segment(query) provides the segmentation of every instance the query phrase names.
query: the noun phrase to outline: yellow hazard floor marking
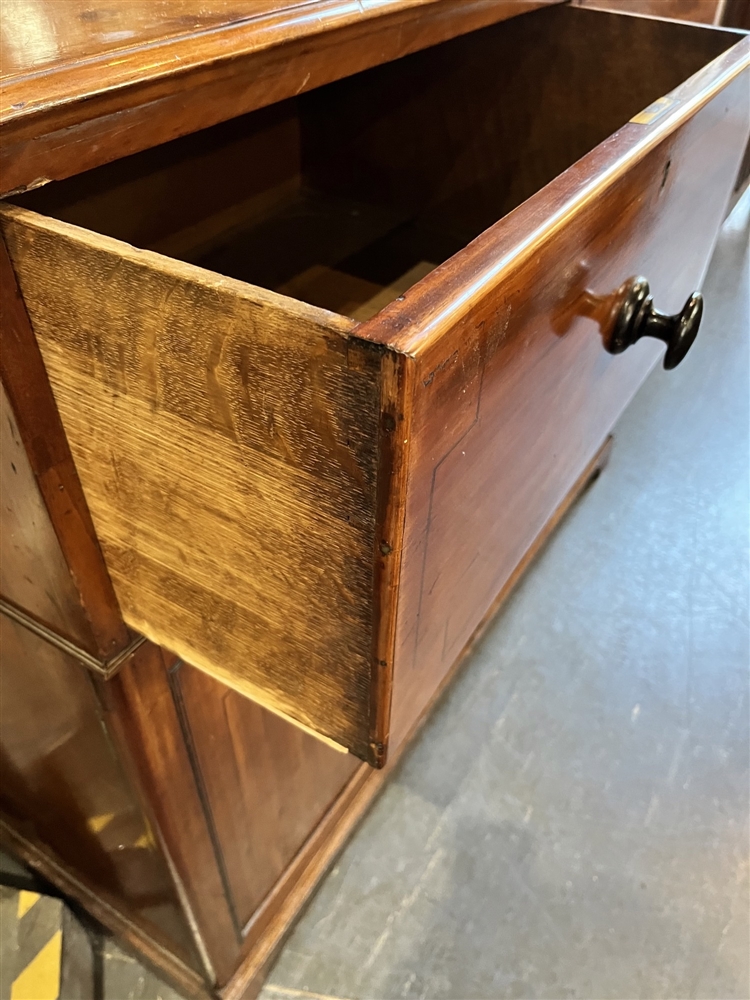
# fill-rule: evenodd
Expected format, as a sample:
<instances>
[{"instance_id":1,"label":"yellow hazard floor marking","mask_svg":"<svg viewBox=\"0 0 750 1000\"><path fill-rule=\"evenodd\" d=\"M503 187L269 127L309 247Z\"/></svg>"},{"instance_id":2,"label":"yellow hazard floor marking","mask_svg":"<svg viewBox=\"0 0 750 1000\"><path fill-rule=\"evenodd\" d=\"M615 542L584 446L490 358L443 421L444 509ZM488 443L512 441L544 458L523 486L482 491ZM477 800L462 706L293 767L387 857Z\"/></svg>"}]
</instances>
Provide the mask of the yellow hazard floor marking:
<instances>
[{"instance_id":1,"label":"yellow hazard floor marking","mask_svg":"<svg viewBox=\"0 0 750 1000\"><path fill-rule=\"evenodd\" d=\"M40 898L40 894L30 891L24 890L20 890L18 898L17 909L17 916L19 920L23 917Z\"/></svg>"},{"instance_id":2,"label":"yellow hazard floor marking","mask_svg":"<svg viewBox=\"0 0 750 1000\"><path fill-rule=\"evenodd\" d=\"M110 813L92 817L88 819L87 824L90 830L95 833L101 832L109 823L114 817L115 813Z\"/></svg>"},{"instance_id":3,"label":"yellow hazard floor marking","mask_svg":"<svg viewBox=\"0 0 750 1000\"><path fill-rule=\"evenodd\" d=\"M62 939L62 931L58 930L41 950L14 981L11 988L11 1000L57 1000L59 995Z\"/></svg>"}]
</instances>

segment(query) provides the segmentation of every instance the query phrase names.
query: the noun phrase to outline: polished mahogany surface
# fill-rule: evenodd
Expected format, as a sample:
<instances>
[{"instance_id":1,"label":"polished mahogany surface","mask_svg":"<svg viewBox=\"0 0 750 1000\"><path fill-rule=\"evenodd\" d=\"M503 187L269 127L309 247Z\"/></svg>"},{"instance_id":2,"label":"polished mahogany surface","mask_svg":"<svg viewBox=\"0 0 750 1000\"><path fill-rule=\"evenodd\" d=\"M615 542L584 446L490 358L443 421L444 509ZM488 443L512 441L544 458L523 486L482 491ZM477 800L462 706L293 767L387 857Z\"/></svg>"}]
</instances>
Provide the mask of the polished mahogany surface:
<instances>
[{"instance_id":1,"label":"polished mahogany surface","mask_svg":"<svg viewBox=\"0 0 750 1000\"><path fill-rule=\"evenodd\" d=\"M241 930L233 916L228 887L217 858L211 819L194 766L194 761L170 681L170 671L178 665L176 657L147 642L112 680L100 687L110 711L110 723L123 759L137 779L149 811L169 859L174 881L179 887L182 906L188 917L201 961L200 970L209 982L226 983L236 966L241 942Z\"/></svg>"},{"instance_id":2,"label":"polished mahogany surface","mask_svg":"<svg viewBox=\"0 0 750 1000\"><path fill-rule=\"evenodd\" d=\"M616 291L629 276L648 273L656 303L666 312L677 312L701 282L724 213L750 127L750 40L743 40L706 70L672 92L670 113L652 122L629 124L420 283L399 302L391 304L361 332L382 338L417 360L413 415L403 428L411 450L396 644L391 726L392 744L402 740L502 587L598 447L661 352L643 341L617 358L607 354L603 343ZM618 16L570 11L568 15L606 19ZM651 20L654 31L683 27ZM599 314L591 314L591 296L604 305Z\"/></svg>"},{"instance_id":3,"label":"polished mahogany surface","mask_svg":"<svg viewBox=\"0 0 750 1000\"><path fill-rule=\"evenodd\" d=\"M656 230L672 274L686 274L685 253L706 259L746 128L741 100L732 90L731 134L713 130L706 146L644 175L644 160L748 65L747 44L734 32L557 6L510 20L304 95L289 103L132 158L133 182L121 163L22 197L22 202L119 236L165 245L188 189L185 223L190 232L226 222L194 267L13 207L2 209L4 228L126 619L133 627L220 679L379 765L387 742L390 704L406 730L435 686L426 679L418 699L388 686L410 657L393 640L394 608L415 586L424 595L397 617L402 632L448 602L451 620L423 632L420 642L443 642L433 659L442 673L598 447L646 370L643 344L614 361L596 340L580 341L592 355L580 362L569 337L552 339L540 369L520 333L516 383L489 396L486 363L495 348L464 334L468 317L481 301L505 346L496 356L511 364L503 326L508 307L521 327L533 301L558 330L589 271L611 267L612 286L587 289L607 297L630 276L615 250L615 235L633 250ZM426 418L438 420L433 469L476 420L479 396L497 412L497 426L522 418L529 433L553 417L530 401L554 393L589 430L564 459L556 441L541 433L534 452L516 432L501 463L490 454L476 459L488 476L517 467L519 484L502 486L518 505L519 524L501 529L496 495L485 489L474 506L486 529L513 539L491 580L475 570L471 546L458 558L439 554L461 528L449 518L448 464L441 464L433 501L416 510L412 529L430 537L429 551L400 546L404 494L412 504L423 475L423 429L410 433L427 391ZM416 267L423 273L446 260L373 319L360 325L260 288L286 290L317 264L380 287ZM712 188L676 230L674 222L691 156L707 156L714 159L701 167ZM201 168L209 189L217 165L250 150L246 171L227 172L230 205L201 192ZM674 304L653 279L657 309L677 312L693 288ZM653 120L626 122L677 86ZM647 211L638 200L664 179L663 191ZM456 376L455 396L434 396ZM503 299L506 280L523 303ZM553 458L561 467L537 481ZM553 262L532 268L543 251ZM258 218L245 207L264 202Z\"/></svg>"},{"instance_id":4,"label":"polished mahogany surface","mask_svg":"<svg viewBox=\"0 0 750 1000\"><path fill-rule=\"evenodd\" d=\"M417 359L414 395L403 414L407 507L397 620L390 738L401 741L510 574L603 439L652 364L657 352L644 343L616 360L606 354L596 323L575 314L589 291L609 297L632 274L652 271L657 307L677 313L701 281L748 132L747 82L750 47L739 35L670 22L559 8L535 13L304 96L303 137L314 140L303 161L318 184L354 198L375 197L419 217L408 238L387 243L388 254L361 253L350 263L361 277L384 277L386 267L401 269L420 259L442 260L502 215L506 216L357 331ZM642 108L672 90L661 116L627 124Z\"/></svg>"},{"instance_id":5,"label":"polished mahogany surface","mask_svg":"<svg viewBox=\"0 0 750 1000\"><path fill-rule=\"evenodd\" d=\"M3 61L5 78L0 85L1 192L36 186L221 121L482 26L558 0L239 0L235 3L176 0L148 3L143 0L106 0L94 7L81 3L8 1L3 7Z\"/></svg>"},{"instance_id":6,"label":"polished mahogany surface","mask_svg":"<svg viewBox=\"0 0 750 1000\"><path fill-rule=\"evenodd\" d=\"M499 598L505 594L601 460L600 442L659 352L643 343L615 358L602 348L613 291L632 273L645 272L660 310L675 312L699 283L748 132L749 41L722 55L736 38L716 30L562 9L516 19L496 58L482 59L479 44L459 59L451 47L421 54L432 69L412 88L408 63L386 67L379 108L367 100L367 78L304 95L263 119L278 145L243 201L268 210L267 188L306 198L312 181L321 199L344 195L376 205L366 223L396 216L393 229L344 259L352 278L381 287L411 253L425 277L369 322L327 320L348 336L347 369L356 372L365 347L385 359L379 373L383 411L377 438L376 550L362 565L373 585L374 661L371 691L378 765L385 760L390 699L392 762ZM3 724L4 808L44 853L44 843L151 934L145 953L164 969L170 957L228 998L254 995L282 937L385 774L336 752L149 642L105 685L13 622L4 621ZM279 62L258 72L249 98L246 79L212 78L191 93L214 96L192 116L173 94L148 112L136 101L134 118L107 117L106 102L66 133L64 103L21 125L55 122L58 134L25 132L7 163L33 179L35 165L60 162L62 174L94 163L118 155L284 96L293 81ZM77 480L22 305L10 281L4 284L18 354L4 373L17 421L8 423L13 464L23 445L30 462L15 482L10 525L38 511L41 494L71 570L77 549L64 527L71 508L57 505L44 482L74 488ZM240 169L201 215L192 199L201 189L199 142L180 176L190 181L190 215L180 229L180 185L161 218L131 216L124 197L113 223L163 246L184 247L197 234L212 241L242 190ZM464 10L480 19L504 4L401 3L387 57L436 41ZM108 579L95 558L74 573L96 628L122 627L116 603L96 596ZM63 566L49 530L32 525L13 557L41 581L45 549L52 577ZM343 73L383 60L381 50L355 34L354 21L340 31L352 43ZM429 7L453 13L434 33L402 34L408 13ZM651 123L624 121L716 56L720 59L673 94ZM113 169L115 185L159 203L159 153L153 149L157 183ZM283 332L311 308L261 292L265 313L278 311ZM325 61L294 61L303 89L327 81ZM155 24L147 12L140 52L156 53L167 45ZM241 30L224 8L210 7L217 20L200 37ZM109 277L148 257L130 247L116 254ZM215 246L201 258L234 267L244 254ZM302 6L263 4L266 26ZM200 281L213 292L240 284L203 271ZM128 39L114 38L113 62L128 70ZM53 615L20 581L17 593L43 617ZM75 613L75 602L62 585L58 625ZM195 34L193 20L170 28L177 47ZM29 243L65 225L44 220L30 229ZM53 60L40 64L39 81L68 71ZM47 302L53 282L43 268L35 294ZM244 152L260 150L253 135L232 135ZM208 157L216 184L223 153L214 146ZM154 474L153 494L174 496ZM419 219L403 217L403 204L417 204ZM118 308L102 294L89 308ZM79 232L75 239L98 246L96 234ZM86 503L72 508L86 528ZM153 271L183 272L164 260ZM225 312L237 318L238 291ZM554 47L535 53L534 38ZM174 303L176 285L159 301Z\"/></svg>"},{"instance_id":7,"label":"polished mahogany surface","mask_svg":"<svg viewBox=\"0 0 750 1000\"><path fill-rule=\"evenodd\" d=\"M211 981L220 974L227 980L236 963L240 939L227 934L223 919L228 911L205 816L169 687L163 653L151 645L141 646L115 679L103 684L63 652L3 615L1 711L8 714L1 728L6 813L17 822L14 843L30 861L36 856L49 876L61 862L70 872L65 891L92 906L100 919L111 920L125 939L173 974L187 992L198 971ZM4 246L0 242L3 393L8 402L7 429L12 441L9 493L9 508L2 511L14 533L3 537L3 547L10 546L11 567L22 576L6 595L81 644L85 638L77 620L75 595L96 640L96 652L104 657L127 646L132 635L122 621L23 301ZM100 790L104 804L128 794L128 807L141 824L133 857L135 876L128 867L122 879L91 839L110 822L112 810L90 815ZM165 903L150 897L140 906L141 887L133 881L142 863L152 857L161 874L147 871L144 880L162 886ZM53 756L47 728L60 728L66 752ZM55 584L49 593L56 617L34 589L45 585L45 578ZM13 467L15 454L23 443L26 461ZM39 494L49 519L40 518ZM66 570L76 595L63 583ZM123 841L112 850L126 851Z\"/></svg>"},{"instance_id":8,"label":"polished mahogany surface","mask_svg":"<svg viewBox=\"0 0 750 1000\"><path fill-rule=\"evenodd\" d=\"M114 60L135 50L176 41L192 35L265 19L270 15L284 15L299 22L304 20L309 0L179 0L102 0L95 4L82 0L48 0L40 3L23 0L7 0L3 7L3 29L0 41L0 80L45 73L51 69L82 60Z\"/></svg>"}]
</instances>

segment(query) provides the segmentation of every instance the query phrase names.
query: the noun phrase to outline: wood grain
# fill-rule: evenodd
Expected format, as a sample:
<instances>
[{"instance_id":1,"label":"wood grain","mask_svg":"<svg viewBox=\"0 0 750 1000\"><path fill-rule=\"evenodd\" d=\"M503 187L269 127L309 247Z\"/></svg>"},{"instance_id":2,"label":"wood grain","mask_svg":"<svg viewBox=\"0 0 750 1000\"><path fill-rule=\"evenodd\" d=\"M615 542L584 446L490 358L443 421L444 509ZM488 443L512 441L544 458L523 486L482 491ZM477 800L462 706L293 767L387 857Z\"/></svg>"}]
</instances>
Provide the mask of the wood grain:
<instances>
[{"instance_id":1,"label":"wood grain","mask_svg":"<svg viewBox=\"0 0 750 1000\"><path fill-rule=\"evenodd\" d=\"M627 116L732 44L736 34L566 7L528 15L299 99L296 136L271 131L306 180L328 188L320 219L344 222L349 267L363 262L348 230L352 195L376 202L370 214L387 232L403 216L407 194L433 233L439 221L463 241L562 169L562 175L368 322L361 324L11 207L4 210L4 227L127 621L146 635L264 704L380 765L387 749L391 706L402 735L449 663L533 538L587 462L652 362L645 345L612 363L598 341L557 334L586 321L568 314L585 292L612 293L636 265L651 275L662 309L678 309L676 272L697 282L711 246L747 117L738 76L748 64L745 41L674 92L672 108L652 126L630 125L565 171L566 166ZM556 43L554 66L524 102L522 85L509 115L516 125L540 98L542 127L512 145L497 101L484 116L467 112L491 84L494 67L523 51L537 78L543 73L543 38L551 31ZM480 535L466 532L450 512L468 501L451 447L480 424L491 437L507 424L502 460L475 453L484 476L472 501ZM258 260L283 212L209 256L218 266ZM693 147L671 157L672 134L724 87L732 114L704 113ZM694 211L684 211L694 154L710 184ZM622 51L637 64L636 85L614 86L624 75L611 56ZM405 650L407 632L431 667L423 678ZM487 553L487 579L472 567L482 531ZM570 447L556 444L566 420L582 424ZM567 76L568 125L553 97ZM651 239L673 268L660 280ZM394 669L414 684L390 694ZM436 130L427 108L440 106L445 127ZM683 243L700 264L694 275L684 260ZM532 408L541 396L551 399L540 418ZM496 389L489 390L490 359L498 368ZM270 269L283 275L290 262L280 258ZM544 472L550 453L560 468ZM405 86L417 73L423 89ZM446 559L459 576L442 574ZM407 504L406 547L400 546Z\"/></svg>"},{"instance_id":2,"label":"wood grain","mask_svg":"<svg viewBox=\"0 0 750 1000\"><path fill-rule=\"evenodd\" d=\"M218 0L199 6L189 0L158 5L130 0L110 0L94 9L84 3L62 4L49 0L26 11L35 31L11 31L3 35L14 50L4 62L8 69L0 100L0 194L67 176L281 100L380 63L558 0L345 0L260 0L228 5ZM121 24L115 44L109 24ZM122 45L122 31L128 31L128 44Z\"/></svg>"},{"instance_id":3,"label":"wood grain","mask_svg":"<svg viewBox=\"0 0 750 1000\"><path fill-rule=\"evenodd\" d=\"M125 619L137 630L260 701L366 756L372 624L372 558L375 509L376 445L380 408L380 351L347 338L353 322L283 298L14 208L5 208L3 226Z\"/></svg>"},{"instance_id":4,"label":"wood grain","mask_svg":"<svg viewBox=\"0 0 750 1000\"><path fill-rule=\"evenodd\" d=\"M117 680L97 683L62 651L2 615L3 644L2 751L5 802L22 824L33 826L39 854L42 839L48 844L42 867L60 868L50 857L50 848L77 871L73 882L97 912L113 910L111 923L155 962L195 992L195 975L186 967L221 971L227 976L237 956L225 931L226 904L213 855L204 816L173 708L171 717L142 676L146 666L166 674L160 650L142 646ZM2 298L6 323L3 329L3 375L20 419L7 424L12 436L10 497L17 538L3 536L3 546L11 545L14 596L24 597L24 581L30 581L32 611L48 622L52 614L33 595L45 578L55 584L49 595L55 606L66 590L55 574L74 582L81 607L99 640L94 647L101 655L103 638L130 638L119 611L35 339L3 243L4 263ZM49 622L63 633L72 631L68 606L59 605L62 620ZM39 485L45 510L29 500L31 471ZM135 696L127 681L137 669L141 674ZM149 698L143 719L138 718L138 695ZM110 808L125 796L128 810ZM173 808L162 824L160 811L171 803ZM211 893L211 879L219 881L219 893ZM142 721L149 732L144 736L137 723ZM25 446L21 455L15 433Z\"/></svg>"},{"instance_id":5,"label":"wood grain","mask_svg":"<svg viewBox=\"0 0 750 1000\"><path fill-rule=\"evenodd\" d=\"M245 938L236 972L219 992L225 1000L249 1000L257 996L274 959L304 905L398 763L404 744L392 754L386 767L378 771L361 763L270 890L244 930ZM135 915L124 906L121 896L93 886L78 869L71 868L25 825L0 819L0 835L3 845L76 900L143 959L187 995L204 1000L209 996L204 980L159 936L148 935ZM162 695L167 675L152 657L131 679L129 697L138 697L133 707L143 718L135 732L144 735L144 757L139 766L143 767L150 758L159 762L158 773L146 782L148 788L156 778L154 802L182 817L196 791L183 784L186 771L179 761L182 751L150 754L147 747L165 743L164 731L174 731L174 707ZM192 816L180 827L190 835L182 840L195 852L191 865L198 880L210 878L213 865L206 863L204 833L195 831ZM193 712L208 705L207 719L211 718L214 705L224 697L220 683L191 670L203 696L200 706L193 704ZM549 524L554 525L575 500L596 468L589 468ZM458 669L457 661L436 693L433 702ZM328 759L337 769L346 759L337 755ZM412 737L429 711L425 711L411 730ZM231 811L231 802L222 800L221 812ZM505 598L516 577L512 579L499 597ZM532 549L530 557L547 535L547 529ZM226 785L227 775L219 775L221 786ZM213 795L222 794L220 786L213 788ZM284 759L286 750L274 743ZM219 729L216 734L221 741L225 734ZM210 758L211 750L207 744L204 751ZM236 789L232 789L231 801L235 801ZM175 810L173 797L181 803ZM252 741L244 737L250 751Z\"/></svg>"},{"instance_id":6,"label":"wood grain","mask_svg":"<svg viewBox=\"0 0 750 1000\"><path fill-rule=\"evenodd\" d=\"M498 595L488 614L479 625L435 691L421 714L414 721L406 740L393 749L381 771L361 765L254 916L247 930L243 958L234 977L221 992L222 1000L252 1000L259 992L281 946L291 930L297 913L307 902L323 875L397 767L402 755L460 669L466 664L474 645L493 616L497 613L524 571L537 555L564 516L606 464L611 444L609 439L583 472L543 530L527 551L522 561Z\"/></svg>"},{"instance_id":7,"label":"wood grain","mask_svg":"<svg viewBox=\"0 0 750 1000\"><path fill-rule=\"evenodd\" d=\"M97 684L10 624L8 648L19 650L4 680L4 797L14 814L11 842L190 993L204 996L203 980L227 998L251 997L316 883L392 769L409 738L501 600L603 458L597 447L659 352L646 344L613 359L591 310L592 296L606 304L622 279L642 270L650 280L659 309L672 310L699 284L749 130L750 43L745 41L674 93L672 107L652 125L630 124L587 153L641 107L728 47L731 34L670 23L562 8L512 22L151 154L142 174L125 163L74 183L70 220L90 227L112 223L112 234L177 254L220 250L229 229L250 224L314 182L325 196L369 200L374 214L395 219L376 251L365 245L341 262L351 304L392 280L364 266L396 268L395 277L422 261L447 261L411 287L391 286L396 301L362 324L11 206L0 221L69 436L72 457L10 269L2 291L18 339L11 340L10 395L30 469L70 566L88 553L86 610L96 609L108 580L92 527L100 538L127 621L198 661L200 672L148 643L113 682ZM504 3L308 4L306 12L342 15L335 23L304 21L292 40L271 33L300 5L260 0L257 24L270 32L251 56L229 6L203 7L161 37L155 7L142 8L143 36L72 67L85 29L23 89L61 98L17 116L8 158L18 177L41 165L65 174L496 19L511 9ZM374 771L336 752L236 692L248 693L330 736L386 770ZM93 807L112 803L134 849L117 856L103 832L86 824ZM56 549L45 529L15 550L20 560ZM158 60L169 50L193 52L178 91L176 74ZM415 253L430 230L441 253L416 255L398 270L399 238ZM102 31L128 12L117 2L96 7ZM112 589L94 620L122 627ZM208 66L203 45L220 38L237 46ZM147 50L156 68L154 77L127 83ZM46 211L61 211L62 190L45 190ZM87 528L81 536L58 530L66 518ZM102 92L85 94L82 81L101 76ZM401 226L418 209L419 239ZM202 177L227 177L201 196ZM82 84L68 102L65 80Z\"/></svg>"}]
</instances>

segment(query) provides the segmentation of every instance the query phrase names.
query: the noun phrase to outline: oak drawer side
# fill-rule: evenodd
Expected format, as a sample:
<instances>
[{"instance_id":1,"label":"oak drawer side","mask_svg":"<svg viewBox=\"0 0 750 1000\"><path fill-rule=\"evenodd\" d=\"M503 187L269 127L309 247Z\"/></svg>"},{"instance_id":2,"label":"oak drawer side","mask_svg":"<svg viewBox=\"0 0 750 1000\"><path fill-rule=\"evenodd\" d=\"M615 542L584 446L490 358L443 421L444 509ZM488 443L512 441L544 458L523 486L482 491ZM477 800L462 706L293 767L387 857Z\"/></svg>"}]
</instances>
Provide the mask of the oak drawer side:
<instances>
[{"instance_id":1,"label":"oak drawer side","mask_svg":"<svg viewBox=\"0 0 750 1000\"><path fill-rule=\"evenodd\" d=\"M130 626L266 706L364 756L369 725L372 634L372 558L375 524L381 351L349 338L353 322L269 292L11 206L3 207L1 223L123 613Z\"/></svg>"}]
</instances>

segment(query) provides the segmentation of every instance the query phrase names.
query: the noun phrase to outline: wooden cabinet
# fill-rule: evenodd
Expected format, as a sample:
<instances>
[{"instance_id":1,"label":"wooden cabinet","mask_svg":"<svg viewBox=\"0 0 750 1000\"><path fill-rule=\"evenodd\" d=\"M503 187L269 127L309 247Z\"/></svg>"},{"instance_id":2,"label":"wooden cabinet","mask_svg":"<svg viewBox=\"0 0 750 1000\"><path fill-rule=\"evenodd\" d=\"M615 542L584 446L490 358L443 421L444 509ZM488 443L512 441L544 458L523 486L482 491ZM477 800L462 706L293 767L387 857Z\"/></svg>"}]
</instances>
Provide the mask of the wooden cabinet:
<instances>
[{"instance_id":1,"label":"wooden cabinet","mask_svg":"<svg viewBox=\"0 0 750 1000\"><path fill-rule=\"evenodd\" d=\"M652 341L614 358L604 349L619 288L631 276L646 274L660 309L675 314L702 279L748 132L746 46L732 32L553 6L464 36L310 92L276 107L26 196L3 210L2 227L122 612L127 625L240 691L379 767L392 740L402 741L512 572L596 452L659 353ZM644 117L637 114L668 92L670 96Z\"/></svg>"},{"instance_id":2,"label":"wooden cabinet","mask_svg":"<svg viewBox=\"0 0 750 1000\"><path fill-rule=\"evenodd\" d=\"M17 739L46 747L34 699L41 696L24 667L38 646L39 686L68 683L78 709L81 747L106 732L109 757L94 751L91 776L65 756L73 798L54 800L50 819L22 769L5 831L12 844L194 995L251 996L294 915L374 794L391 764L483 624L585 483L600 468L613 424L665 348L652 338L612 354L631 278L646 276L658 311L676 315L701 283L750 131L750 41L737 32L559 5L431 2L349 6L323 0L315 4L267 3L251 21L216 18L195 34L154 22L151 8L134 3L129 12L151 54L148 68L136 43L115 56L91 43L91 63L72 64L85 41L74 34L30 108L12 75L6 89L3 305L9 477L3 605L10 628L9 675L27 704L9 731L12 771ZM159 899L144 904L138 878L108 873L106 848L84 849L100 816L127 814L129 844ZM82 793L85 783L105 789L95 804ZM109 60L107 87L90 71Z\"/></svg>"}]
</instances>

